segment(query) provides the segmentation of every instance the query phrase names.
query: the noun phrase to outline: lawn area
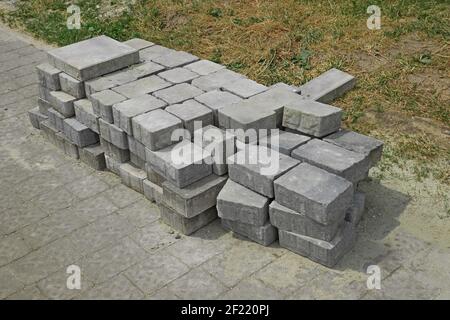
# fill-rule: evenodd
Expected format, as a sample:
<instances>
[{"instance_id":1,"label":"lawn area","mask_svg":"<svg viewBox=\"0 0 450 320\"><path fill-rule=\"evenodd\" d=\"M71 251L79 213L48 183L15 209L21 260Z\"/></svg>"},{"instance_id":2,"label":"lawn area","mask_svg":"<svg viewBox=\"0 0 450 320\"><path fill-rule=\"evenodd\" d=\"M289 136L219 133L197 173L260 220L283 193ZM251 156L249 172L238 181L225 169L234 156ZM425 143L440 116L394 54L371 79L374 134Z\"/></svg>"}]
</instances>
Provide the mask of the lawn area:
<instances>
[{"instance_id":1,"label":"lawn area","mask_svg":"<svg viewBox=\"0 0 450 320\"><path fill-rule=\"evenodd\" d=\"M0 18L10 26L22 29L47 42L62 46L104 33L118 40L140 37L174 49L184 50L203 58L213 60L266 85L282 82L299 85L315 77L334 66L357 77L358 82L356 88L332 104L345 109L344 126L384 140L386 144L383 160L379 165L380 174L388 174L392 164L408 167L419 180L430 176L446 184L450 184L450 42L450 6L448 1L399 0L395 1L353 0L346 1L320 0L275 0L267 1L209 0L179 1L159 0L123 1L81 0L77 1L47 0L18 1L15 11L0 10ZM82 21L81 30L70 30L66 27L67 7L73 2L80 6ZM381 30L368 30L366 21L370 14L366 12L368 6L374 4L381 8Z\"/></svg>"}]
</instances>

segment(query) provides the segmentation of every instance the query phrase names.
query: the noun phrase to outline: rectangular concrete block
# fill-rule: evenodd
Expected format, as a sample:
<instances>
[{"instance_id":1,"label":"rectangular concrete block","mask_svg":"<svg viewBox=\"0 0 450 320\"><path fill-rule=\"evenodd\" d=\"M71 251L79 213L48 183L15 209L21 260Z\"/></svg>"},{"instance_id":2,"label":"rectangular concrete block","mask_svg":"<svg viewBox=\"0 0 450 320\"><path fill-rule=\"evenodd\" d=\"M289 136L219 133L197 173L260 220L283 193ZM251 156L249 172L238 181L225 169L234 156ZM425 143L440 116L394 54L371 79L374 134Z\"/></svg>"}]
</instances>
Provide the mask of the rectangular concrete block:
<instances>
[{"instance_id":1,"label":"rectangular concrete block","mask_svg":"<svg viewBox=\"0 0 450 320\"><path fill-rule=\"evenodd\" d=\"M61 91L65 92L73 96L78 99L81 99L85 97L85 95L84 82L78 80L72 77L65 73L61 72L59 75L60 83L61 87Z\"/></svg>"},{"instance_id":2,"label":"rectangular concrete block","mask_svg":"<svg viewBox=\"0 0 450 320\"><path fill-rule=\"evenodd\" d=\"M80 157L80 148L75 144L70 141L68 137L64 136L63 138L64 146L64 153L70 157L74 159L79 159ZM61 132L58 134L62 134Z\"/></svg>"},{"instance_id":3,"label":"rectangular concrete block","mask_svg":"<svg viewBox=\"0 0 450 320\"><path fill-rule=\"evenodd\" d=\"M130 68L125 69L111 73L85 82L85 93L89 99L92 94L106 90L135 81L138 79L134 73L130 72Z\"/></svg>"},{"instance_id":4,"label":"rectangular concrete block","mask_svg":"<svg viewBox=\"0 0 450 320\"><path fill-rule=\"evenodd\" d=\"M146 164L145 160L144 160L137 155L130 151L130 163L137 167L138 168L144 170L145 168L145 164Z\"/></svg>"},{"instance_id":5,"label":"rectangular concrete block","mask_svg":"<svg viewBox=\"0 0 450 320\"><path fill-rule=\"evenodd\" d=\"M60 91L51 91L50 94L50 100L48 100L54 108L56 110L62 114L66 117L72 117L75 115L74 108L74 102L78 99L64 92Z\"/></svg>"},{"instance_id":6,"label":"rectangular concrete block","mask_svg":"<svg viewBox=\"0 0 450 320\"><path fill-rule=\"evenodd\" d=\"M187 82L188 83L192 80L200 76L200 75L186 68L180 67L178 67L162 72L159 73L158 76L171 83L176 84Z\"/></svg>"},{"instance_id":7,"label":"rectangular concrete block","mask_svg":"<svg viewBox=\"0 0 450 320\"><path fill-rule=\"evenodd\" d=\"M160 90L171 86L171 83L164 80L157 76L153 75L153 76L148 77L137 80L117 87L111 88L116 92L128 98L134 98Z\"/></svg>"},{"instance_id":8,"label":"rectangular concrete block","mask_svg":"<svg viewBox=\"0 0 450 320\"><path fill-rule=\"evenodd\" d=\"M205 92L198 88L187 83L180 83L182 84L177 84L167 88L154 92L153 95L158 98L163 100L169 104L174 104L181 103L185 101L193 98L200 95Z\"/></svg>"},{"instance_id":9,"label":"rectangular concrete block","mask_svg":"<svg viewBox=\"0 0 450 320\"><path fill-rule=\"evenodd\" d=\"M214 125L217 126L219 125L218 114L218 110L223 107L231 104L236 103L242 100L241 98L229 92L218 90L214 90L202 94L193 98L209 108L213 111L214 121Z\"/></svg>"},{"instance_id":10,"label":"rectangular concrete block","mask_svg":"<svg viewBox=\"0 0 450 320\"><path fill-rule=\"evenodd\" d=\"M39 112L42 114L47 115L47 113L48 109L52 108L52 106L49 101L38 98L38 104Z\"/></svg>"},{"instance_id":11,"label":"rectangular concrete block","mask_svg":"<svg viewBox=\"0 0 450 320\"><path fill-rule=\"evenodd\" d=\"M153 170L154 170L179 188L183 188L211 174L212 174L211 155L200 147L187 140L184 140L176 144L154 152L146 147L146 158Z\"/></svg>"},{"instance_id":12,"label":"rectangular concrete block","mask_svg":"<svg viewBox=\"0 0 450 320\"><path fill-rule=\"evenodd\" d=\"M55 137L56 133L60 132L48 121L50 120L44 120L44 121L40 123L41 134L42 134L44 138L48 141L53 144L56 144Z\"/></svg>"},{"instance_id":13,"label":"rectangular concrete block","mask_svg":"<svg viewBox=\"0 0 450 320\"><path fill-rule=\"evenodd\" d=\"M383 146L383 142L374 138L360 134L355 132L341 129L337 132L330 135L324 138L323 140L348 150L363 154L369 156L370 160L370 165L373 166L381 159Z\"/></svg>"},{"instance_id":14,"label":"rectangular concrete block","mask_svg":"<svg viewBox=\"0 0 450 320\"><path fill-rule=\"evenodd\" d=\"M212 174L184 188L180 188L167 181L162 184L163 190L163 202L174 210L179 214L187 218L191 218L216 205L217 200L217 196L227 180L227 177L219 176Z\"/></svg>"},{"instance_id":15,"label":"rectangular concrete block","mask_svg":"<svg viewBox=\"0 0 450 320\"><path fill-rule=\"evenodd\" d=\"M305 100L299 100L301 101L291 102L284 106L282 126L310 135L321 138L334 132L340 128L341 122L342 110L338 108L315 101Z\"/></svg>"},{"instance_id":16,"label":"rectangular concrete block","mask_svg":"<svg viewBox=\"0 0 450 320\"><path fill-rule=\"evenodd\" d=\"M127 72L131 74L135 79L136 80L156 74L161 71L165 70L165 67L156 63L152 62L145 62L143 63L137 64L130 67Z\"/></svg>"},{"instance_id":17,"label":"rectangular concrete block","mask_svg":"<svg viewBox=\"0 0 450 320\"><path fill-rule=\"evenodd\" d=\"M149 200L153 202L160 203L162 198L163 192L163 191L162 187L157 185L149 180L145 179L143 182L144 194L145 197Z\"/></svg>"},{"instance_id":18,"label":"rectangular concrete block","mask_svg":"<svg viewBox=\"0 0 450 320\"><path fill-rule=\"evenodd\" d=\"M90 100L92 103L94 113L100 117L105 121L110 123L114 122L112 106L128 99L122 95L115 92L111 90L104 90L91 95Z\"/></svg>"},{"instance_id":19,"label":"rectangular concrete block","mask_svg":"<svg viewBox=\"0 0 450 320\"><path fill-rule=\"evenodd\" d=\"M218 195L217 200L217 210L220 218L250 224L256 226L264 226L268 220L269 215L268 214L269 199L229 179Z\"/></svg>"},{"instance_id":20,"label":"rectangular concrete block","mask_svg":"<svg viewBox=\"0 0 450 320\"><path fill-rule=\"evenodd\" d=\"M168 51L164 54L155 57L151 59L152 61L169 68L173 68L182 66L186 64L199 60L199 58L193 55L186 52L180 51L170 50L172 51Z\"/></svg>"},{"instance_id":21,"label":"rectangular concrete block","mask_svg":"<svg viewBox=\"0 0 450 320\"><path fill-rule=\"evenodd\" d=\"M121 149L101 137L100 139L100 143L102 147L103 147L105 151L105 155L107 155L118 163L122 163L126 162L130 160L130 151L127 149Z\"/></svg>"},{"instance_id":22,"label":"rectangular concrete block","mask_svg":"<svg viewBox=\"0 0 450 320\"><path fill-rule=\"evenodd\" d=\"M163 55L167 55L170 53L176 51L159 45L155 45L150 47L143 49L139 51L140 57L140 59L147 62L152 60L158 57Z\"/></svg>"},{"instance_id":23,"label":"rectangular concrete block","mask_svg":"<svg viewBox=\"0 0 450 320\"><path fill-rule=\"evenodd\" d=\"M184 67L200 75L207 75L225 68L225 66L218 64L208 60L201 60L185 65Z\"/></svg>"},{"instance_id":24,"label":"rectangular concrete block","mask_svg":"<svg viewBox=\"0 0 450 320\"><path fill-rule=\"evenodd\" d=\"M261 138L259 142L259 145L267 147L275 150L285 155L290 156L293 150L301 145L302 145L312 139L307 136L299 134L284 131L278 130L280 131L273 132L268 136Z\"/></svg>"},{"instance_id":25,"label":"rectangular concrete block","mask_svg":"<svg viewBox=\"0 0 450 320\"><path fill-rule=\"evenodd\" d=\"M119 42L106 36L100 36L52 50L48 52L48 56L50 64L82 82L106 74L122 69L139 61L139 52L135 49Z\"/></svg>"},{"instance_id":26,"label":"rectangular concrete block","mask_svg":"<svg viewBox=\"0 0 450 320\"><path fill-rule=\"evenodd\" d=\"M271 149L261 146L250 145L245 148L234 155L228 158L228 170L230 179L266 197L270 198L274 198L274 180L298 165L301 162L297 160Z\"/></svg>"},{"instance_id":27,"label":"rectangular concrete block","mask_svg":"<svg viewBox=\"0 0 450 320\"><path fill-rule=\"evenodd\" d=\"M59 75L62 71L54 67L47 63L42 63L36 67L37 74L38 76L38 80L40 85L47 88L52 91L56 91L61 90L59 79Z\"/></svg>"},{"instance_id":28,"label":"rectangular concrete block","mask_svg":"<svg viewBox=\"0 0 450 320\"><path fill-rule=\"evenodd\" d=\"M189 133L192 138L196 128L208 126L213 124L213 113L210 109L196 101L191 99L182 103L169 106L164 110L174 115L178 118L182 120L183 126Z\"/></svg>"},{"instance_id":29,"label":"rectangular concrete block","mask_svg":"<svg viewBox=\"0 0 450 320\"><path fill-rule=\"evenodd\" d=\"M50 89L41 85L39 85L38 88L38 94L41 99L49 102L53 101L50 99L52 99L50 94L53 90Z\"/></svg>"},{"instance_id":30,"label":"rectangular concrete block","mask_svg":"<svg viewBox=\"0 0 450 320\"><path fill-rule=\"evenodd\" d=\"M221 219L221 223L224 228L230 230L251 240L255 242L264 246L268 246L278 239L278 230L272 225L268 222L262 226L256 226L235 221L225 219Z\"/></svg>"},{"instance_id":31,"label":"rectangular concrete block","mask_svg":"<svg viewBox=\"0 0 450 320\"><path fill-rule=\"evenodd\" d=\"M36 107L28 111L28 115L31 123L34 128L39 129L40 129L40 123L48 119L48 116L45 115L41 113L40 114L39 107Z\"/></svg>"},{"instance_id":32,"label":"rectangular concrete block","mask_svg":"<svg viewBox=\"0 0 450 320\"><path fill-rule=\"evenodd\" d=\"M114 124L123 130L129 135L132 135L132 118L145 113L158 109L162 108L167 105L165 102L159 99L149 95L144 95L137 98L130 99L113 105L112 109Z\"/></svg>"},{"instance_id":33,"label":"rectangular concrete block","mask_svg":"<svg viewBox=\"0 0 450 320\"><path fill-rule=\"evenodd\" d=\"M355 86L356 82L356 78L347 73L334 68L333 68L299 87L302 96L306 99L318 101L324 103L328 103L340 97Z\"/></svg>"},{"instance_id":34,"label":"rectangular concrete block","mask_svg":"<svg viewBox=\"0 0 450 320\"><path fill-rule=\"evenodd\" d=\"M66 138L63 132L56 132L53 140L52 140L54 145L63 153L65 154L65 144Z\"/></svg>"},{"instance_id":35,"label":"rectangular concrete block","mask_svg":"<svg viewBox=\"0 0 450 320\"><path fill-rule=\"evenodd\" d=\"M345 213L340 213L340 217L335 221L327 225L319 223L316 221L310 218L304 213L295 211L279 204L278 202L274 201L269 206L270 223L279 229L326 241L331 241L336 235L339 229L339 227L343 225Z\"/></svg>"},{"instance_id":36,"label":"rectangular concrete block","mask_svg":"<svg viewBox=\"0 0 450 320\"><path fill-rule=\"evenodd\" d=\"M329 224L341 219L343 215L350 205L353 198L353 184L343 178L306 163L301 163L274 181L275 199L278 203L288 208L306 215L310 218L322 224Z\"/></svg>"},{"instance_id":37,"label":"rectangular concrete block","mask_svg":"<svg viewBox=\"0 0 450 320\"><path fill-rule=\"evenodd\" d=\"M227 82L221 86L223 90L230 92L242 98L248 98L264 91L267 90L267 87L247 78L242 78L235 81Z\"/></svg>"},{"instance_id":38,"label":"rectangular concrete block","mask_svg":"<svg viewBox=\"0 0 450 320\"><path fill-rule=\"evenodd\" d=\"M117 147L117 148L126 150L129 148L128 143L128 137L126 133L121 129L113 124L109 123L105 121L101 118L98 119L99 125L100 135L104 139Z\"/></svg>"},{"instance_id":39,"label":"rectangular concrete block","mask_svg":"<svg viewBox=\"0 0 450 320\"><path fill-rule=\"evenodd\" d=\"M179 214L175 211L161 202L158 205L160 209L161 217L162 222L168 225L175 230L185 235L189 235L212 222L217 218L217 211L215 207L212 207L201 213L192 218L187 218Z\"/></svg>"},{"instance_id":40,"label":"rectangular concrete block","mask_svg":"<svg viewBox=\"0 0 450 320\"><path fill-rule=\"evenodd\" d=\"M204 76L199 77L193 80L192 81L192 85L206 92L212 90L221 89L225 84L233 82L246 77L238 73L226 69L222 69Z\"/></svg>"},{"instance_id":41,"label":"rectangular concrete block","mask_svg":"<svg viewBox=\"0 0 450 320\"><path fill-rule=\"evenodd\" d=\"M100 170L98 171L105 170L106 168L105 155L104 148L99 144L94 144L96 145L89 146L82 148L79 149L79 153L80 159L81 161L95 170Z\"/></svg>"},{"instance_id":42,"label":"rectangular concrete block","mask_svg":"<svg viewBox=\"0 0 450 320\"><path fill-rule=\"evenodd\" d=\"M163 176L154 170L148 162L146 162L145 167L145 169L147 173L147 179L151 182L162 188L162 185L166 180Z\"/></svg>"},{"instance_id":43,"label":"rectangular concrete block","mask_svg":"<svg viewBox=\"0 0 450 320\"><path fill-rule=\"evenodd\" d=\"M99 140L98 134L97 134L74 118L68 118L64 120L64 133L69 140L74 144L75 144L79 147L84 147L89 145L96 144Z\"/></svg>"},{"instance_id":44,"label":"rectangular concrete block","mask_svg":"<svg viewBox=\"0 0 450 320\"><path fill-rule=\"evenodd\" d=\"M227 158L236 153L236 146L235 141L236 137L231 133L211 125L198 129L194 132L193 139L193 143L198 145L207 151L211 153L213 164L212 162L213 172L217 175L225 175L228 171Z\"/></svg>"},{"instance_id":45,"label":"rectangular concrete block","mask_svg":"<svg viewBox=\"0 0 450 320\"><path fill-rule=\"evenodd\" d=\"M331 268L352 248L355 238L355 233L353 228L350 223L345 223L334 239L329 242L282 230L279 230L279 240L280 246L306 257L314 261Z\"/></svg>"},{"instance_id":46,"label":"rectangular concrete block","mask_svg":"<svg viewBox=\"0 0 450 320\"><path fill-rule=\"evenodd\" d=\"M136 167L129 163L124 163L119 166L119 174L121 178L122 183L125 185L142 194L144 193L143 181L147 178L147 176L145 171Z\"/></svg>"},{"instance_id":47,"label":"rectangular concrete block","mask_svg":"<svg viewBox=\"0 0 450 320\"><path fill-rule=\"evenodd\" d=\"M158 109L132 118L132 126L134 138L142 143L151 150L155 151L171 145L178 141L172 141L172 134L175 130L183 128L182 121L175 116L163 110Z\"/></svg>"},{"instance_id":48,"label":"rectangular concrete block","mask_svg":"<svg viewBox=\"0 0 450 320\"><path fill-rule=\"evenodd\" d=\"M145 162L146 160L146 158L145 145L133 138L132 136L128 135L127 136L129 149L131 151L129 152L134 154Z\"/></svg>"},{"instance_id":49,"label":"rectangular concrete block","mask_svg":"<svg viewBox=\"0 0 450 320\"><path fill-rule=\"evenodd\" d=\"M317 167L321 168L344 178L355 184L366 178L369 169L370 161L368 155L357 153L318 139L314 139L297 148L292 151L292 157L311 164Z\"/></svg>"},{"instance_id":50,"label":"rectangular concrete block","mask_svg":"<svg viewBox=\"0 0 450 320\"><path fill-rule=\"evenodd\" d=\"M47 111L48 120L51 125L59 131L64 131L64 119L66 119L66 117L54 109L53 108L49 108Z\"/></svg>"},{"instance_id":51,"label":"rectangular concrete block","mask_svg":"<svg viewBox=\"0 0 450 320\"><path fill-rule=\"evenodd\" d=\"M361 219L364 212L365 206L365 193L361 192L355 192L354 194L353 201L350 207L347 211L346 213L345 220L349 222L355 227L357 226Z\"/></svg>"},{"instance_id":52,"label":"rectangular concrete block","mask_svg":"<svg viewBox=\"0 0 450 320\"><path fill-rule=\"evenodd\" d=\"M78 121L86 126L96 133L98 134L100 133L99 128L98 119L99 117L94 113L92 103L87 99L77 100L74 104L75 116Z\"/></svg>"},{"instance_id":53,"label":"rectangular concrete block","mask_svg":"<svg viewBox=\"0 0 450 320\"><path fill-rule=\"evenodd\" d=\"M119 176L120 174L119 168L121 164L121 163L106 154L105 153L105 158L106 168L113 173Z\"/></svg>"},{"instance_id":54,"label":"rectangular concrete block","mask_svg":"<svg viewBox=\"0 0 450 320\"><path fill-rule=\"evenodd\" d=\"M152 46L155 44L153 42L147 41L143 39L135 38L122 42L125 44L137 50L141 50Z\"/></svg>"}]
</instances>

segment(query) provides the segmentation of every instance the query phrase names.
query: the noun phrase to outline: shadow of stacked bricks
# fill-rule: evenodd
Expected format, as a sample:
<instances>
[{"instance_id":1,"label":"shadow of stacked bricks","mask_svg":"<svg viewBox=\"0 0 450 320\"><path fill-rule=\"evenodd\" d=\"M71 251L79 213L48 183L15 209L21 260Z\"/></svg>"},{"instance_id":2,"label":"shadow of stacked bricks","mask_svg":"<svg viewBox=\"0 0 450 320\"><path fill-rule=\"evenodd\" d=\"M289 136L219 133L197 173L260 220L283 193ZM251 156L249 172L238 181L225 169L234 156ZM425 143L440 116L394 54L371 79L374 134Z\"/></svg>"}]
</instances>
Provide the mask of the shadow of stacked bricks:
<instances>
[{"instance_id":1,"label":"shadow of stacked bricks","mask_svg":"<svg viewBox=\"0 0 450 320\"><path fill-rule=\"evenodd\" d=\"M266 87L211 61L202 60L188 53L169 49L141 39L133 39L121 43L105 36L101 36L48 52L48 62L38 66L39 88L38 106L29 112L31 122L49 140L69 156L78 159L97 170L108 169L121 177L122 182L158 204L162 221L183 234L192 234L220 216L224 228L263 245L269 245L278 239L281 246L332 268L354 246L356 233L368 196L362 191L370 168L380 159L383 145L381 141L353 132L340 129L342 109L327 104L355 86L355 77L334 68L298 88L281 83ZM261 158L262 152L276 160L277 167L269 173L263 173L266 165ZM388 214L398 215L404 208L400 206ZM257 130L255 134L249 134L250 129ZM240 161L251 158L254 162Z\"/></svg>"}]
</instances>

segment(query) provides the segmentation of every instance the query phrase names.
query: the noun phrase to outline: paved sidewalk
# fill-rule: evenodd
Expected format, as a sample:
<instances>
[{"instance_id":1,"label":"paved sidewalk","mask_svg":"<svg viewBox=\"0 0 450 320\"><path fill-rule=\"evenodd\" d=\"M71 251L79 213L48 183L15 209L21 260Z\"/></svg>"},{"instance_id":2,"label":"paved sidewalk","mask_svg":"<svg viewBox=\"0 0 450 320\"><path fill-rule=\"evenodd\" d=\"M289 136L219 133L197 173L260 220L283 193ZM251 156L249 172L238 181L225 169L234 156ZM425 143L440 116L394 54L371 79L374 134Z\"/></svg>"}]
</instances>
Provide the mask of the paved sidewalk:
<instances>
[{"instance_id":1,"label":"paved sidewalk","mask_svg":"<svg viewBox=\"0 0 450 320\"><path fill-rule=\"evenodd\" d=\"M406 209L409 197L374 181L365 182L363 188L368 190L366 216L360 226L356 248L342 260L335 270L328 269L281 248L277 244L267 248L234 236L221 228L218 220L189 237L180 236L158 221L158 208L130 189L122 185L117 177L107 172L96 172L84 165L65 156L40 136L39 131L30 126L26 112L35 106L37 97L37 79L34 73L34 66L45 59L44 53L0 26L0 292L0 299L97 299L105 298L128 299L214 299L219 298L230 299L247 298L251 299L352 298L449 298L450 276L442 267L448 271L450 256L449 251L430 244L408 233L395 223L383 224L388 219L395 219ZM367 290L365 267L376 263L382 270L382 290ZM81 266L82 290L68 290L66 267L73 264ZM382 207L377 199L380 195L395 205ZM369 225L371 232L366 232Z\"/></svg>"}]
</instances>

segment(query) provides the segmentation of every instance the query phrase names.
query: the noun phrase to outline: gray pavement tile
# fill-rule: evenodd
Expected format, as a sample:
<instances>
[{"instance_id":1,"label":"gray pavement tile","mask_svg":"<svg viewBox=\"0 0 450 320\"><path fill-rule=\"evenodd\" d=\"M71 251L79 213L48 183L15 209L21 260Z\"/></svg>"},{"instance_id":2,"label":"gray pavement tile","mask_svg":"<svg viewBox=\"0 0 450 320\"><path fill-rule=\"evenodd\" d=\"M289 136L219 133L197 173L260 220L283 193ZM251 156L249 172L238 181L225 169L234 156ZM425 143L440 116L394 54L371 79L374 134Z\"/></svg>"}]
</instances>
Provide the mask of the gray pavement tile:
<instances>
[{"instance_id":1,"label":"gray pavement tile","mask_svg":"<svg viewBox=\"0 0 450 320\"><path fill-rule=\"evenodd\" d=\"M114 278L98 286L96 286L76 299L89 300L136 300L141 299L144 297L143 293L132 284L124 275L119 275Z\"/></svg>"}]
</instances>

